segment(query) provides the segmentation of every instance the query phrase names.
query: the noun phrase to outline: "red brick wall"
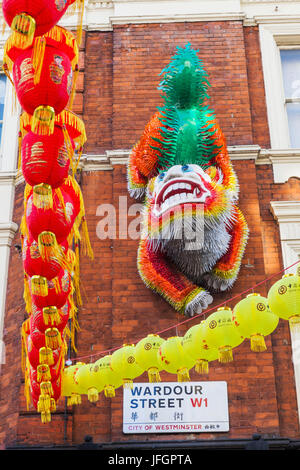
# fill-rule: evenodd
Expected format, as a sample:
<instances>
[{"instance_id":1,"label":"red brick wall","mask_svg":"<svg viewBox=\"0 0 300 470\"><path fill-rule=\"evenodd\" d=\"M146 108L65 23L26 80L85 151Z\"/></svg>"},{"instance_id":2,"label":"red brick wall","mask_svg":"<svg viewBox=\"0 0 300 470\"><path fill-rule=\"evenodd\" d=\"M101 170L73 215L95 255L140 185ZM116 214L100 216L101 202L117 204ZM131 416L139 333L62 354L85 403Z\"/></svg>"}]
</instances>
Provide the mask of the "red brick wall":
<instances>
[{"instance_id":1,"label":"red brick wall","mask_svg":"<svg viewBox=\"0 0 300 470\"><path fill-rule=\"evenodd\" d=\"M74 110L84 117L88 138L85 153L100 154L110 149L130 148L139 137L146 123L161 101L157 89L160 72L175 52L175 45L182 46L189 42L198 50L211 79L210 104L214 109L230 145L253 144L269 147L269 139L257 28L244 28L239 20L227 22L148 24L116 26L113 32L87 32L81 54L81 70ZM20 367L20 344L19 329L24 318L22 294L22 263L16 251L12 248L9 274L5 326L5 340L8 345L7 365L3 366L0 384L0 438L7 444L23 443L27 444L80 443L86 434L92 434L95 442L127 440L151 440L229 437L234 438L249 437L257 431L267 436L299 437L297 412L289 333L286 323L282 322L272 336L267 338L267 351L259 354L251 353L247 341L234 351L234 362L226 365L215 363L211 366L209 380L223 380L228 381L230 417L230 432L224 434L178 435L122 435L122 390L118 388L115 399L111 400L101 396L99 402L91 405L85 397L81 406L70 408L65 416L64 399L49 425L42 425L35 411L26 412ZM83 304L78 317L81 328L77 336L78 356L87 362L97 359L97 353L120 346L125 342L134 342L148 334L165 329L182 320L163 299L145 287L137 272L136 261L138 241L129 239L101 240L97 237L97 225L101 219L96 209L100 204L109 203L118 208L120 196L128 197L125 165L116 165L112 171L84 172L79 177L85 202L91 240L96 258L92 264L86 257L81 259L81 285ZM233 162L240 184L240 206L249 224L250 236L238 281L230 293L216 296L214 306L228 298L237 295L280 270L282 265L278 229L269 210L270 200L299 198L299 181L291 180L283 185L274 185L271 165L255 166L254 161L245 160ZM19 223L22 210L22 186L17 191L14 220ZM196 322L193 320L162 336L182 335ZM258 290L263 294L267 294L267 284ZM174 380L173 376L163 374L164 380ZM127 197L128 206L136 202ZM228 304L233 307L240 297ZM193 371L192 379L199 380ZM146 380L145 373L139 380Z\"/></svg>"}]
</instances>

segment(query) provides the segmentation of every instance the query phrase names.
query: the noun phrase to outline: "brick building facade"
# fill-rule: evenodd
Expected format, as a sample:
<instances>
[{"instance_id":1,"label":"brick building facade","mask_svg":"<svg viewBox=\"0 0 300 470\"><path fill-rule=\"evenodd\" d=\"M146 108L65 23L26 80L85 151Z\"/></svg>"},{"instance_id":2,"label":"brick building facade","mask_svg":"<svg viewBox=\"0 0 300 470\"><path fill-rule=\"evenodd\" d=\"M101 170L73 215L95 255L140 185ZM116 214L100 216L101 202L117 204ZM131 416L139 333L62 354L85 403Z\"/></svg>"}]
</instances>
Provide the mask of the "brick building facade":
<instances>
[{"instance_id":1,"label":"brick building facade","mask_svg":"<svg viewBox=\"0 0 300 470\"><path fill-rule=\"evenodd\" d=\"M119 218L120 195L129 207L136 202L129 197L127 189L126 163L129 150L139 138L144 127L161 100L158 90L159 74L175 52L175 48L189 43L198 51L211 80L210 101L225 135L240 187L239 205L249 225L250 235L239 276L232 290L215 297L213 306L233 297L289 266L284 246L292 246L284 236L281 223L291 223L299 231L300 176L297 167L298 151L287 147L274 147L272 141L262 46L263 28L269 31L269 24L290 24L290 4L296 3L292 30L300 13L298 2L277 2L284 11L273 17L274 9L253 12L253 3L260 9L263 2L229 2L241 5L236 13L217 10L223 2L213 11L187 12L167 17L166 12L156 13L157 2L128 2L89 2L91 9L97 3L103 17L125 3L134 9L140 4L156 4L152 16L145 14L145 20L137 14L129 18L122 15L110 24L86 27L81 53L80 72L74 111L83 117L87 133L87 139L78 176L85 203L90 235L95 257L94 262L82 257L80 266L83 303L78 316L80 330L77 335L77 356L87 362L102 352L126 343L133 343L147 335L171 327L182 319L164 300L145 287L138 274L136 264L138 240L132 240L122 232L127 222ZM258 354L251 352L246 341L234 351L234 362L225 365L215 362L211 366L208 380L224 380L228 385L230 428L228 433L126 435L122 434L122 390L118 389L114 400L102 396L96 404L89 403L85 397L81 406L66 408L63 398L50 424L43 425L34 409L27 411L23 391L24 386L21 368L20 328L26 317L22 293L23 271L19 234L17 230L10 240L10 252L3 326L3 337L6 355L0 378L0 441L4 446L21 445L70 445L82 442L86 434L91 434L96 442L115 442L133 440L249 439L255 431L268 438L300 439L297 397L297 367L292 360L293 345L287 322L281 321L273 334L266 339L267 351ZM117 239L99 239L98 225L103 215L97 208L103 204L113 204L117 211ZM13 173L14 197L12 221L19 225L23 208L23 184ZM191 321L177 328L176 333L181 337L196 321ZM259 292L265 296L271 284L271 280L259 286ZM279 173L289 173L279 182L276 171L279 164ZM176 380L168 375L162 374L164 380ZM198 376L192 372L191 380L200 380ZM135 217L128 215L127 225ZM175 329L168 332L168 336L175 335ZM234 307L238 299L227 304ZM162 3L185 4L179 1ZM140 381L147 381L144 374Z\"/></svg>"}]
</instances>

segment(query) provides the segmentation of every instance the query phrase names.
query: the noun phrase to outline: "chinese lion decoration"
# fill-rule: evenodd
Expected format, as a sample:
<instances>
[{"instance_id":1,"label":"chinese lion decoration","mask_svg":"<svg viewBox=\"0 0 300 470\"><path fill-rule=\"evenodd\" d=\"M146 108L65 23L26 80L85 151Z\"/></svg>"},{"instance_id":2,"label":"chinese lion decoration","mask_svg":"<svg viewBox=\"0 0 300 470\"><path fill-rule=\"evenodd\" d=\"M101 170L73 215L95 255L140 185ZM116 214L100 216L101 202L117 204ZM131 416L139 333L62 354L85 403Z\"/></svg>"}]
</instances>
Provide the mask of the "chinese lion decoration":
<instances>
[{"instance_id":1,"label":"chinese lion decoration","mask_svg":"<svg viewBox=\"0 0 300 470\"><path fill-rule=\"evenodd\" d=\"M132 150L128 166L128 188L131 196L137 198L144 197L144 210L142 234L138 251L138 270L145 284L163 297L179 312L189 316L201 313L213 300L212 293L230 289L237 278L248 235L247 223L237 204L239 190L238 181L229 157L225 138L213 113L205 103L208 98L207 90L209 86L208 77L197 54L189 45L178 49L171 62L162 72L163 78L159 87L162 92L164 102L147 124L139 141Z\"/></svg>"}]
</instances>

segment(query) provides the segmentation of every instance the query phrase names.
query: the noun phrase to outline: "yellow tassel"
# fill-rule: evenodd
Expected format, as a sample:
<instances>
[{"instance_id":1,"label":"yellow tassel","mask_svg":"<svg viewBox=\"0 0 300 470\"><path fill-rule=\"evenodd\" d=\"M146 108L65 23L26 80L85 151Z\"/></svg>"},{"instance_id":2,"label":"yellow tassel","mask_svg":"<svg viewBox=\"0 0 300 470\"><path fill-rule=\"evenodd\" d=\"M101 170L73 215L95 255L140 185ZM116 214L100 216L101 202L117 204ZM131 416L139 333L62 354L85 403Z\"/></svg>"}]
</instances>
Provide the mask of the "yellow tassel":
<instances>
[{"instance_id":1,"label":"yellow tassel","mask_svg":"<svg viewBox=\"0 0 300 470\"><path fill-rule=\"evenodd\" d=\"M111 398L115 397L115 390L114 386L108 385L107 384L104 388L104 391L105 397Z\"/></svg>"},{"instance_id":2,"label":"yellow tassel","mask_svg":"<svg viewBox=\"0 0 300 470\"><path fill-rule=\"evenodd\" d=\"M38 412L42 413L46 413L50 411L50 396L48 395L40 395L38 402L37 409Z\"/></svg>"},{"instance_id":3,"label":"yellow tassel","mask_svg":"<svg viewBox=\"0 0 300 470\"><path fill-rule=\"evenodd\" d=\"M27 358L27 365L25 370L24 379L24 394L26 402L26 408L28 412L31 402L30 380L29 375L29 362Z\"/></svg>"},{"instance_id":4,"label":"yellow tassel","mask_svg":"<svg viewBox=\"0 0 300 470\"><path fill-rule=\"evenodd\" d=\"M50 411L46 411L48 412L41 412L41 420L42 424L46 424L51 422L51 415Z\"/></svg>"},{"instance_id":5,"label":"yellow tassel","mask_svg":"<svg viewBox=\"0 0 300 470\"><path fill-rule=\"evenodd\" d=\"M250 337L250 347L252 351L257 352L262 352L266 350L267 348L265 342L264 336L260 334L255 334Z\"/></svg>"},{"instance_id":6,"label":"yellow tassel","mask_svg":"<svg viewBox=\"0 0 300 470\"><path fill-rule=\"evenodd\" d=\"M72 393L72 395L67 398L67 406L77 405L81 404L81 395L79 394Z\"/></svg>"},{"instance_id":7,"label":"yellow tassel","mask_svg":"<svg viewBox=\"0 0 300 470\"><path fill-rule=\"evenodd\" d=\"M59 278L57 277L55 278L53 278L52 281L53 282L56 294L60 294L61 292L61 286L59 282Z\"/></svg>"},{"instance_id":8,"label":"yellow tassel","mask_svg":"<svg viewBox=\"0 0 300 470\"><path fill-rule=\"evenodd\" d=\"M68 131L65 125L66 124L63 124L62 129L64 137L64 140L68 155L70 163L70 164L72 171L73 176L74 174L74 163L73 159L74 153L70 138Z\"/></svg>"},{"instance_id":9,"label":"yellow tassel","mask_svg":"<svg viewBox=\"0 0 300 470\"><path fill-rule=\"evenodd\" d=\"M64 216L67 220L67 215L66 211L65 202L60 188L58 188L54 190L61 206L64 214Z\"/></svg>"},{"instance_id":10,"label":"yellow tassel","mask_svg":"<svg viewBox=\"0 0 300 470\"><path fill-rule=\"evenodd\" d=\"M51 375L49 367L49 365L45 364L41 364L37 366L37 382L40 383L46 381L51 381Z\"/></svg>"},{"instance_id":11,"label":"yellow tassel","mask_svg":"<svg viewBox=\"0 0 300 470\"><path fill-rule=\"evenodd\" d=\"M83 253L89 257L92 261L94 259L94 255L93 250L91 246L88 229L86 219L84 216L82 220L81 231L81 246Z\"/></svg>"},{"instance_id":12,"label":"yellow tassel","mask_svg":"<svg viewBox=\"0 0 300 470\"><path fill-rule=\"evenodd\" d=\"M42 183L33 187L33 203L37 208L45 210L48 210L53 208L53 203L52 190L51 186L47 184Z\"/></svg>"},{"instance_id":13,"label":"yellow tassel","mask_svg":"<svg viewBox=\"0 0 300 470\"><path fill-rule=\"evenodd\" d=\"M299 332L300 330L300 313L299 315L295 315L289 318L289 326L292 332Z\"/></svg>"},{"instance_id":14,"label":"yellow tassel","mask_svg":"<svg viewBox=\"0 0 300 470\"><path fill-rule=\"evenodd\" d=\"M28 314L30 314L32 310L32 302L30 289L29 285L29 281L27 275L25 275L24 278L24 291L23 296L25 303L25 309Z\"/></svg>"},{"instance_id":15,"label":"yellow tassel","mask_svg":"<svg viewBox=\"0 0 300 470\"><path fill-rule=\"evenodd\" d=\"M228 363L233 361L233 357L232 348L231 346L224 346L219 348L219 362L222 363Z\"/></svg>"},{"instance_id":16,"label":"yellow tassel","mask_svg":"<svg viewBox=\"0 0 300 470\"><path fill-rule=\"evenodd\" d=\"M49 106L38 106L34 111L31 122L31 129L33 133L40 135L52 135L54 131L55 119L55 112L53 108Z\"/></svg>"},{"instance_id":17,"label":"yellow tassel","mask_svg":"<svg viewBox=\"0 0 300 470\"><path fill-rule=\"evenodd\" d=\"M99 394L97 389L93 387L92 387L88 389L88 400L93 403L97 402L99 398Z\"/></svg>"},{"instance_id":18,"label":"yellow tassel","mask_svg":"<svg viewBox=\"0 0 300 470\"><path fill-rule=\"evenodd\" d=\"M40 83L41 74L43 65L44 58L46 47L46 41L45 37L41 36L40 36L35 39L32 54L32 62L34 70L34 83L35 85L39 83Z\"/></svg>"},{"instance_id":19,"label":"yellow tassel","mask_svg":"<svg viewBox=\"0 0 300 470\"><path fill-rule=\"evenodd\" d=\"M47 280L46 278L41 276L36 275L31 277L31 289L32 295L35 295L45 297L48 295L48 285Z\"/></svg>"},{"instance_id":20,"label":"yellow tassel","mask_svg":"<svg viewBox=\"0 0 300 470\"><path fill-rule=\"evenodd\" d=\"M11 29L13 30L12 39L15 46L20 49L25 49L31 46L33 42L36 26L35 19L25 13L20 14L15 16L11 24Z\"/></svg>"},{"instance_id":21,"label":"yellow tassel","mask_svg":"<svg viewBox=\"0 0 300 470\"><path fill-rule=\"evenodd\" d=\"M58 245L55 234L48 231L44 231L39 234L38 239L38 244L40 255L43 261L47 261L48 262L52 259L57 260L61 267L69 271L71 270L71 265L66 255L63 251L60 245Z\"/></svg>"},{"instance_id":22,"label":"yellow tassel","mask_svg":"<svg viewBox=\"0 0 300 470\"><path fill-rule=\"evenodd\" d=\"M39 360L40 364L46 364L50 366L54 364L54 360L53 353L52 349L51 349L47 347L43 347L39 349Z\"/></svg>"},{"instance_id":23,"label":"yellow tassel","mask_svg":"<svg viewBox=\"0 0 300 470\"><path fill-rule=\"evenodd\" d=\"M150 383L154 383L161 382L160 374L158 369L154 367L150 367L152 368L149 368L147 372L148 372L148 378Z\"/></svg>"},{"instance_id":24,"label":"yellow tassel","mask_svg":"<svg viewBox=\"0 0 300 470\"><path fill-rule=\"evenodd\" d=\"M42 382L40 383L40 387L41 395L49 395L51 397L53 394L53 390L52 385L50 381L45 381L47 382Z\"/></svg>"},{"instance_id":25,"label":"yellow tassel","mask_svg":"<svg viewBox=\"0 0 300 470\"><path fill-rule=\"evenodd\" d=\"M203 359L197 359L195 365L195 371L199 374L208 375L209 371L209 364L207 360Z\"/></svg>"},{"instance_id":26,"label":"yellow tassel","mask_svg":"<svg viewBox=\"0 0 300 470\"><path fill-rule=\"evenodd\" d=\"M123 381L123 388L128 389L132 389L133 387L133 381L130 379L128 379L124 378Z\"/></svg>"},{"instance_id":27,"label":"yellow tassel","mask_svg":"<svg viewBox=\"0 0 300 470\"><path fill-rule=\"evenodd\" d=\"M177 371L177 376L178 382L185 382L190 381L190 379L189 372L187 368L183 368Z\"/></svg>"},{"instance_id":28,"label":"yellow tassel","mask_svg":"<svg viewBox=\"0 0 300 470\"><path fill-rule=\"evenodd\" d=\"M58 308L55 306L50 306L48 307L44 307L43 310L43 318L45 325L49 325L52 326L55 324L57 324L61 321L61 317Z\"/></svg>"},{"instance_id":29,"label":"yellow tassel","mask_svg":"<svg viewBox=\"0 0 300 470\"><path fill-rule=\"evenodd\" d=\"M76 260L74 266L74 275L73 279L77 304L79 306L83 305L82 304L82 299L80 289L80 265L79 248L78 244L76 244L75 251L75 258Z\"/></svg>"},{"instance_id":30,"label":"yellow tassel","mask_svg":"<svg viewBox=\"0 0 300 470\"><path fill-rule=\"evenodd\" d=\"M25 215L23 215L21 221L20 227L20 231L23 236L27 238L29 238L29 232L27 224Z\"/></svg>"},{"instance_id":31,"label":"yellow tassel","mask_svg":"<svg viewBox=\"0 0 300 470\"><path fill-rule=\"evenodd\" d=\"M79 8L79 14L77 30L76 39L79 46L81 45L82 39L82 29L84 10L84 0L77 0L77 4Z\"/></svg>"},{"instance_id":32,"label":"yellow tassel","mask_svg":"<svg viewBox=\"0 0 300 470\"><path fill-rule=\"evenodd\" d=\"M47 328L45 332L45 341L46 347L50 348L53 350L57 349L61 346L62 342L61 334L57 328Z\"/></svg>"}]
</instances>

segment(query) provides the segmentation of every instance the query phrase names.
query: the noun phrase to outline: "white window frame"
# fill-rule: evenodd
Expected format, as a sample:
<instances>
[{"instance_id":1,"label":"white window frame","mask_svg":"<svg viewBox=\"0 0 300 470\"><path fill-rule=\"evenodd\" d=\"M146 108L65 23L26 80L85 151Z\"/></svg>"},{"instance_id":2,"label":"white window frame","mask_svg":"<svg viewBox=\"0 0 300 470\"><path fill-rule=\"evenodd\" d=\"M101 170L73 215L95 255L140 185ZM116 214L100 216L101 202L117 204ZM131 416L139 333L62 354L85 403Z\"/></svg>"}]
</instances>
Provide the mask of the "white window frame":
<instances>
[{"instance_id":1,"label":"white window frame","mask_svg":"<svg viewBox=\"0 0 300 470\"><path fill-rule=\"evenodd\" d=\"M300 23L273 23L269 24L260 24L259 28L262 59L266 97L268 119L271 143L271 149L291 149L290 137L286 107L280 53L280 48L286 48L290 49L295 48L300 49Z\"/></svg>"}]
</instances>

